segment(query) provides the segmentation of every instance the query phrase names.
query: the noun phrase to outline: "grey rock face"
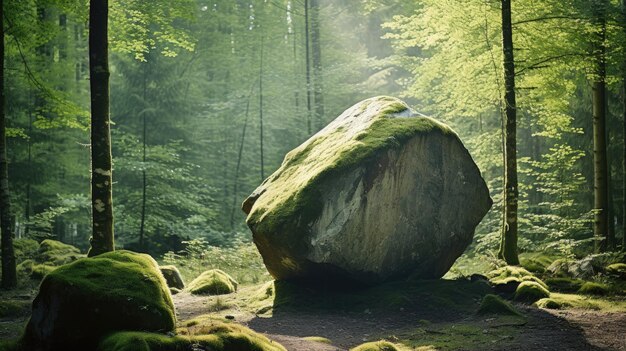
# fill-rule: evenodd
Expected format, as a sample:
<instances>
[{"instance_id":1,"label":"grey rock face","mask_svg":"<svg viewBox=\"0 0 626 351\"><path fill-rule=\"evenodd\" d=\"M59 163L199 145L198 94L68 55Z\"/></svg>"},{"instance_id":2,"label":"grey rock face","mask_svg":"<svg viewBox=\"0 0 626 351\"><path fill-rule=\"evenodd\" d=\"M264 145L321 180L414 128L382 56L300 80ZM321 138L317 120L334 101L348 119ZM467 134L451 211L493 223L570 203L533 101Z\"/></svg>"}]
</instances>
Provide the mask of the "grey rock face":
<instances>
[{"instance_id":1,"label":"grey rock face","mask_svg":"<svg viewBox=\"0 0 626 351\"><path fill-rule=\"evenodd\" d=\"M325 128L287 155L281 167L260 186L243 204L244 211L249 214L247 221L257 245L271 274L278 279L346 278L367 283L372 283L410 276L425 278L437 278L445 274L470 243L475 229L492 204L487 188L478 168L456 134L448 127L432 119L415 113L399 100L385 96L366 100L350 108Z\"/></svg>"}]
</instances>

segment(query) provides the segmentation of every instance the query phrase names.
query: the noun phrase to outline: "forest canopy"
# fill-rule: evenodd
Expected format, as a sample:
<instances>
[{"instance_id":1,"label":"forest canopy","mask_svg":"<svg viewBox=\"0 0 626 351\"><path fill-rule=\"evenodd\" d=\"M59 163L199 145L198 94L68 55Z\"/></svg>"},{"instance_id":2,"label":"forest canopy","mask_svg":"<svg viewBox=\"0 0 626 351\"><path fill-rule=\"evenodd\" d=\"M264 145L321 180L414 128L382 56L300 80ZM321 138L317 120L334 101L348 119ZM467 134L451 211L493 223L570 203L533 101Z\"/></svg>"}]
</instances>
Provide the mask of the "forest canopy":
<instances>
[{"instance_id":1,"label":"forest canopy","mask_svg":"<svg viewBox=\"0 0 626 351\"><path fill-rule=\"evenodd\" d=\"M316 0L212 1L195 0L151 1L126 0L109 2L109 42L111 143L113 166L113 205L116 245L157 254L180 251L188 241L200 240L217 247L250 240L240 202L280 165L285 154L315 133L355 102L377 95L400 96L418 111L446 123L457 131L481 170L495 204L477 230L471 252L490 255L498 250L503 224L503 212L514 199L519 252L547 250L570 256L624 247L624 92L626 32L623 5L614 0L577 1L513 1L510 9L514 62L507 58L502 39L502 1L320 1ZM56 239L87 249L91 233L89 104L88 7L83 1L4 1L5 83L8 169L13 230L17 238ZM507 101L507 61L514 69L516 106ZM515 159L517 184L505 192L506 168ZM507 106L517 113L513 143L504 137L511 134ZM602 116L605 125L601 131L593 124ZM604 198L598 199L598 186L604 184ZM601 134L605 147L597 145Z\"/></svg>"}]
</instances>

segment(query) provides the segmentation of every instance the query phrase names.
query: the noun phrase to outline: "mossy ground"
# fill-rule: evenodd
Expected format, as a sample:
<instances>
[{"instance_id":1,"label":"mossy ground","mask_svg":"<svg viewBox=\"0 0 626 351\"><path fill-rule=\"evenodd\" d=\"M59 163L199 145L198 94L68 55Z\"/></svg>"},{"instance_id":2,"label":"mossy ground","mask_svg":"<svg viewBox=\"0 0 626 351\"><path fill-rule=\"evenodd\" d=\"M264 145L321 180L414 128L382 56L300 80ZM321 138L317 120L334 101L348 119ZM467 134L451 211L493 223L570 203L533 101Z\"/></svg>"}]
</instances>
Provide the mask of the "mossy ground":
<instances>
[{"instance_id":1,"label":"mossy ground","mask_svg":"<svg viewBox=\"0 0 626 351\"><path fill-rule=\"evenodd\" d=\"M190 283L188 285L186 289L193 294L204 295L204 294L215 295L220 295L234 293L237 289L238 283L226 273L218 269L213 269L204 272Z\"/></svg>"},{"instance_id":2,"label":"mossy ground","mask_svg":"<svg viewBox=\"0 0 626 351\"><path fill-rule=\"evenodd\" d=\"M380 341L370 342L362 344L349 350L351 351L402 351L398 346L392 343L387 341L382 340Z\"/></svg>"},{"instance_id":3,"label":"mossy ground","mask_svg":"<svg viewBox=\"0 0 626 351\"><path fill-rule=\"evenodd\" d=\"M477 312L480 315L508 315L512 316L523 317L523 315L518 311L508 302L496 295L489 294L484 296L484 297Z\"/></svg>"},{"instance_id":4,"label":"mossy ground","mask_svg":"<svg viewBox=\"0 0 626 351\"><path fill-rule=\"evenodd\" d=\"M164 351L187 350L238 351L287 351L281 345L241 325L210 316L201 316L182 323L181 327L177 328L175 335L139 332L117 332L102 340L97 348L102 351Z\"/></svg>"}]
</instances>

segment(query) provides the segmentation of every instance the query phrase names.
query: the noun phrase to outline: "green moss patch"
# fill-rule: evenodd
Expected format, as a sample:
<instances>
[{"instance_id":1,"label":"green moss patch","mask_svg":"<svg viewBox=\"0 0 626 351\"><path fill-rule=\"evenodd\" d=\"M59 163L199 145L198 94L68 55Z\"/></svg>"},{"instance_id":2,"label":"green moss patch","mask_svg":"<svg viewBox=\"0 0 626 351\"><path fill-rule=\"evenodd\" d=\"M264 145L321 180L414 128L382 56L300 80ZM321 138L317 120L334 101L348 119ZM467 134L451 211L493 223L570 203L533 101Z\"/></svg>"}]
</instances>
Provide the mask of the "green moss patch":
<instances>
[{"instance_id":1,"label":"green moss patch","mask_svg":"<svg viewBox=\"0 0 626 351\"><path fill-rule=\"evenodd\" d=\"M626 264L624 263L616 263L609 265L605 268L605 272L610 275L616 276L623 279L626 279Z\"/></svg>"},{"instance_id":2,"label":"green moss patch","mask_svg":"<svg viewBox=\"0 0 626 351\"><path fill-rule=\"evenodd\" d=\"M233 323L208 317L199 317L185 324L187 326L177 329L177 335L172 334L168 335L163 334L140 332L117 332L107 337L100 342L98 350L105 351L167 351L190 350L233 351L285 351L285 347L243 326Z\"/></svg>"},{"instance_id":3,"label":"green moss patch","mask_svg":"<svg viewBox=\"0 0 626 351\"><path fill-rule=\"evenodd\" d=\"M564 292L575 292L579 290L583 285L585 281L579 279L567 278L560 277L558 278L547 278L545 281L551 291Z\"/></svg>"},{"instance_id":4,"label":"green moss patch","mask_svg":"<svg viewBox=\"0 0 626 351\"><path fill-rule=\"evenodd\" d=\"M541 299L550 297L550 292L541 285L536 282L532 281L523 281L518 287L515 293L514 300L522 302L533 303Z\"/></svg>"},{"instance_id":5,"label":"green moss patch","mask_svg":"<svg viewBox=\"0 0 626 351\"><path fill-rule=\"evenodd\" d=\"M553 256L549 255L539 252L534 252L532 253L523 253L519 255L520 264L527 270L531 272L540 274L545 272L547 269L556 258Z\"/></svg>"},{"instance_id":6,"label":"green moss patch","mask_svg":"<svg viewBox=\"0 0 626 351\"><path fill-rule=\"evenodd\" d=\"M116 251L89 258L85 258L60 267L47 274L41 284L39 292L33 303L33 313L25 331L24 341L29 348L46 350L65 349L94 349L100 338L109 333L120 330L173 331L175 324L174 308L169 291L156 263L150 256L126 251Z\"/></svg>"},{"instance_id":7,"label":"green moss patch","mask_svg":"<svg viewBox=\"0 0 626 351\"><path fill-rule=\"evenodd\" d=\"M516 292L520 285L524 282L532 282L540 285L543 289L548 290L548 286L540 279L538 278L526 269L518 266L504 266L485 274L496 291L507 294L512 294Z\"/></svg>"},{"instance_id":8,"label":"green moss patch","mask_svg":"<svg viewBox=\"0 0 626 351\"><path fill-rule=\"evenodd\" d=\"M40 243L38 251L38 259L39 261L48 265L57 266L65 264L76 260L82 256L79 249L73 246L55 240L47 239Z\"/></svg>"},{"instance_id":9,"label":"green moss patch","mask_svg":"<svg viewBox=\"0 0 626 351\"><path fill-rule=\"evenodd\" d=\"M318 336L309 336L307 337L303 337L302 339L309 341L317 342L327 344L332 344L332 341L329 339L324 337Z\"/></svg>"},{"instance_id":10,"label":"green moss patch","mask_svg":"<svg viewBox=\"0 0 626 351\"><path fill-rule=\"evenodd\" d=\"M554 299L550 298L543 298L535 302L535 306L546 309L560 309L565 306L560 302Z\"/></svg>"},{"instance_id":11,"label":"green moss patch","mask_svg":"<svg viewBox=\"0 0 626 351\"><path fill-rule=\"evenodd\" d=\"M513 340L515 336L519 333L519 326L522 322L513 323L509 322L499 325L493 325L480 321L468 323L457 323L423 327L396 336L401 340L398 343L412 350L482 350L493 349L494 345L494 339L498 341L498 349L507 349L507 340Z\"/></svg>"},{"instance_id":12,"label":"green moss patch","mask_svg":"<svg viewBox=\"0 0 626 351\"><path fill-rule=\"evenodd\" d=\"M586 295L607 295L609 292L609 287L605 284L593 282L586 282L579 288L578 293Z\"/></svg>"},{"instance_id":13,"label":"green moss patch","mask_svg":"<svg viewBox=\"0 0 626 351\"><path fill-rule=\"evenodd\" d=\"M207 294L214 295L229 294L236 291L238 283L226 273L218 269L212 269L204 272L190 283L187 287L187 290L191 293L200 295Z\"/></svg>"},{"instance_id":14,"label":"green moss patch","mask_svg":"<svg viewBox=\"0 0 626 351\"><path fill-rule=\"evenodd\" d=\"M522 316L523 315L519 312L508 302L496 295L488 294L483 299L477 313L481 315L491 314L502 315Z\"/></svg>"},{"instance_id":15,"label":"green moss patch","mask_svg":"<svg viewBox=\"0 0 626 351\"><path fill-rule=\"evenodd\" d=\"M15 253L16 262L21 262L25 260L34 258L39 248L38 242L32 239L23 238L13 240L14 251Z\"/></svg>"},{"instance_id":16,"label":"green moss patch","mask_svg":"<svg viewBox=\"0 0 626 351\"><path fill-rule=\"evenodd\" d=\"M349 350L351 351L399 351L398 347L394 344L390 342L382 340L380 341L364 343Z\"/></svg>"},{"instance_id":17,"label":"green moss patch","mask_svg":"<svg viewBox=\"0 0 626 351\"><path fill-rule=\"evenodd\" d=\"M626 301L619 299L588 295L566 294L560 293L551 293L550 299L561 305L561 308L568 308L587 309L611 312L626 312Z\"/></svg>"},{"instance_id":18,"label":"green moss patch","mask_svg":"<svg viewBox=\"0 0 626 351\"><path fill-rule=\"evenodd\" d=\"M25 316L29 314L31 305L30 301L10 299L0 300L0 318L13 318L18 317Z\"/></svg>"}]
</instances>

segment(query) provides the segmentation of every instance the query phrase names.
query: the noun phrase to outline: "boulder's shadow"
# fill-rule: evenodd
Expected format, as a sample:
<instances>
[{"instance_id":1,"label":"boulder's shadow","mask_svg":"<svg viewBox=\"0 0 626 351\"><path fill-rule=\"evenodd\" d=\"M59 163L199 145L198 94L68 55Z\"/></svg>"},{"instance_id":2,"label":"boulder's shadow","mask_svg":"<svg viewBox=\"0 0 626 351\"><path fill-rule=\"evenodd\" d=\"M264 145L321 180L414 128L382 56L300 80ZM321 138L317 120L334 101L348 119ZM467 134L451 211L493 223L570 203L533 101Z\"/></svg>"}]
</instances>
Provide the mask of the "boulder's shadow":
<instances>
[{"instance_id":1,"label":"boulder's shadow","mask_svg":"<svg viewBox=\"0 0 626 351\"><path fill-rule=\"evenodd\" d=\"M449 338L449 345L464 345L463 339L469 340L466 345L453 349L492 350L526 350L533 349L556 350L602 350L589 344L582 330L570 324L566 320L536 308L518 306L526 316L525 320L500 319L496 316L480 316L476 314L482 297L493 292L486 282L462 280L440 280L395 282L371 287L343 285L334 286L326 283L316 286L279 282L275 283L275 297L272 317L256 316L247 324L256 331L272 335L285 335L297 337L320 336L330 339L334 345L346 349L364 342L384 338L390 340L402 340L423 338L445 344Z\"/></svg>"}]
</instances>

